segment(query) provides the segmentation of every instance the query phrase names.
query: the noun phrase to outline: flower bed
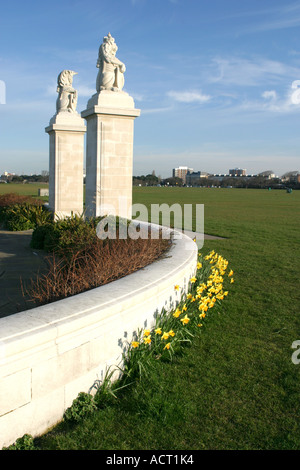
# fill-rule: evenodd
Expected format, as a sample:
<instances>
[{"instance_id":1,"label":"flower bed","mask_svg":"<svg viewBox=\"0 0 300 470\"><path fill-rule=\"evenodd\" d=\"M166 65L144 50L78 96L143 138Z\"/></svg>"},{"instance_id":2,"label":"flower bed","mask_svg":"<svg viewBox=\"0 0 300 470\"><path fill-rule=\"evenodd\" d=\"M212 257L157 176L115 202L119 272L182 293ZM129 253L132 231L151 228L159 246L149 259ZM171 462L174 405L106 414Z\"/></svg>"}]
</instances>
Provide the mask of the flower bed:
<instances>
[{"instance_id":1,"label":"flower bed","mask_svg":"<svg viewBox=\"0 0 300 470\"><path fill-rule=\"evenodd\" d=\"M180 349L185 342L191 341L197 330L202 327L205 321L205 317L211 312L219 308L221 303L228 294L228 284L234 282L233 273L232 269L227 275L228 262L222 256L212 251L210 254L204 257L199 252L199 258L196 275L190 279L190 288L188 294L183 294L179 303L175 309L170 312L163 312L158 318L154 328L142 330L132 342L125 362L126 366L125 371L129 376L137 369L140 371L144 370L138 365L142 362L146 364L152 358L158 359L167 353L171 357ZM179 290L179 286L175 284L174 289Z\"/></svg>"},{"instance_id":2,"label":"flower bed","mask_svg":"<svg viewBox=\"0 0 300 470\"><path fill-rule=\"evenodd\" d=\"M133 386L136 380L142 380L144 375L148 373L149 369L155 366L156 360L172 360L173 356L182 351L186 343L191 342L205 324L205 318L215 310L220 311L223 301L229 293L228 288L234 281L232 270L228 270L228 261L213 251L204 257L199 253L196 274L189 279L189 292L180 292L181 288L178 284L174 285L174 290L182 295L175 308L167 312L163 309L152 328L146 328L138 331L128 346L123 356L122 369L118 365L117 369L120 373L120 378L112 380L116 367L109 368L103 380L97 385L95 394L81 392L64 414L64 420L70 422L78 422L86 416L99 408L102 408L111 397L117 398L118 393L128 386Z\"/></svg>"}]
</instances>

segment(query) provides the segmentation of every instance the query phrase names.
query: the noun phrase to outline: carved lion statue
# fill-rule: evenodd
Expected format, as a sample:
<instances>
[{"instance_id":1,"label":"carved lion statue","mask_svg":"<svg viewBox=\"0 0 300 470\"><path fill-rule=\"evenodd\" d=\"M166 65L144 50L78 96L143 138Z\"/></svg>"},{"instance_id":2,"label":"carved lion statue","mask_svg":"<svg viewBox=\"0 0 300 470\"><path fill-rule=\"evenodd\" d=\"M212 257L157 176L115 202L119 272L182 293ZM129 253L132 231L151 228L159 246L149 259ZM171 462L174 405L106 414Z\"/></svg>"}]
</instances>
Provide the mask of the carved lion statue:
<instances>
[{"instance_id":1,"label":"carved lion statue","mask_svg":"<svg viewBox=\"0 0 300 470\"><path fill-rule=\"evenodd\" d=\"M119 91L123 89L124 83L124 73L126 70L125 64L120 61L116 56L118 48L113 37L109 34L103 38L103 42L100 47L98 56L97 65L96 65L99 70L96 85L96 89L98 93L102 90L106 90Z\"/></svg>"},{"instance_id":2,"label":"carved lion statue","mask_svg":"<svg viewBox=\"0 0 300 470\"><path fill-rule=\"evenodd\" d=\"M72 87L73 77L78 73L70 70L63 70L59 75L57 81L57 91L59 95L56 102L56 107L57 113L64 111L67 112L76 112L77 100L77 91Z\"/></svg>"}]
</instances>

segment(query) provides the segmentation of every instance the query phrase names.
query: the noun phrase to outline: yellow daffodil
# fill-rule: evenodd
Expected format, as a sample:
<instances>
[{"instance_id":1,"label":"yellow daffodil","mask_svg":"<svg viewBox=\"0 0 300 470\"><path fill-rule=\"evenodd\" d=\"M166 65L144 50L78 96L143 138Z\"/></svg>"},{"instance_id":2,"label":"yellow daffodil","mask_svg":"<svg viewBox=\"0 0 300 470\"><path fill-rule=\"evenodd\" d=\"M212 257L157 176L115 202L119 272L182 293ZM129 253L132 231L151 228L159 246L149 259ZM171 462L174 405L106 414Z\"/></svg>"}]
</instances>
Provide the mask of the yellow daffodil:
<instances>
[{"instance_id":1,"label":"yellow daffodil","mask_svg":"<svg viewBox=\"0 0 300 470\"><path fill-rule=\"evenodd\" d=\"M179 285L175 285L174 288L176 291L179 291L180 287Z\"/></svg>"},{"instance_id":2,"label":"yellow daffodil","mask_svg":"<svg viewBox=\"0 0 300 470\"><path fill-rule=\"evenodd\" d=\"M198 309L204 312L208 310L208 307L206 303L202 303L200 304Z\"/></svg>"},{"instance_id":3,"label":"yellow daffodil","mask_svg":"<svg viewBox=\"0 0 300 470\"><path fill-rule=\"evenodd\" d=\"M164 340L167 340L169 337L169 333L165 332L164 332L162 336L163 341Z\"/></svg>"},{"instance_id":4,"label":"yellow daffodil","mask_svg":"<svg viewBox=\"0 0 300 470\"><path fill-rule=\"evenodd\" d=\"M182 312L181 311L178 307L173 314L173 317L178 318Z\"/></svg>"},{"instance_id":5,"label":"yellow daffodil","mask_svg":"<svg viewBox=\"0 0 300 470\"><path fill-rule=\"evenodd\" d=\"M187 310L187 306L184 304L182 308L182 311L186 311Z\"/></svg>"},{"instance_id":6,"label":"yellow daffodil","mask_svg":"<svg viewBox=\"0 0 300 470\"><path fill-rule=\"evenodd\" d=\"M151 342L151 336L149 335L150 336L146 336L144 339L144 343L146 344L150 344Z\"/></svg>"},{"instance_id":7,"label":"yellow daffodil","mask_svg":"<svg viewBox=\"0 0 300 470\"><path fill-rule=\"evenodd\" d=\"M191 293L188 293L186 298L189 300L190 299L193 297Z\"/></svg>"},{"instance_id":8,"label":"yellow daffodil","mask_svg":"<svg viewBox=\"0 0 300 470\"><path fill-rule=\"evenodd\" d=\"M170 330L168 334L173 337L175 336L175 332L172 330Z\"/></svg>"},{"instance_id":9,"label":"yellow daffodil","mask_svg":"<svg viewBox=\"0 0 300 470\"><path fill-rule=\"evenodd\" d=\"M190 320L186 314L185 317L180 320L184 326L185 325L188 324Z\"/></svg>"},{"instance_id":10,"label":"yellow daffodil","mask_svg":"<svg viewBox=\"0 0 300 470\"><path fill-rule=\"evenodd\" d=\"M201 323L200 323L196 326L201 327L204 325Z\"/></svg>"},{"instance_id":11,"label":"yellow daffodil","mask_svg":"<svg viewBox=\"0 0 300 470\"><path fill-rule=\"evenodd\" d=\"M197 269L201 269L202 268L202 264L203 263L199 262L197 264Z\"/></svg>"},{"instance_id":12,"label":"yellow daffodil","mask_svg":"<svg viewBox=\"0 0 300 470\"><path fill-rule=\"evenodd\" d=\"M228 277L231 277L233 274L233 270L231 270L228 275Z\"/></svg>"},{"instance_id":13,"label":"yellow daffodil","mask_svg":"<svg viewBox=\"0 0 300 470\"><path fill-rule=\"evenodd\" d=\"M206 314L207 313L202 313L198 316L202 319L203 318L205 318Z\"/></svg>"},{"instance_id":14,"label":"yellow daffodil","mask_svg":"<svg viewBox=\"0 0 300 470\"><path fill-rule=\"evenodd\" d=\"M162 331L160 327L154 330L155 332L155 334L161 335L162 333Z\"/></svg>"},{"instance_id":15,"label":"yellow daffodil","mask_svg":"<svg viewBox=\"0 0 300 470\"><path fill-rule=\"evenodd\" d=\"M131 344L133 348L137 348L139 346L139 342L137 341L133 341Z\"/></svg>"},{"instance_id":16,"label":"yellow daffodil","mask_svg":"<svg viewBox=\"0 0 300 470\"><path fill-rule=\"evenodd\" d=\"M170 343L167 343L164 348L165 349L169 350L170 348Z\"/></svg>"},{"instance_id":17,"label":"yellow daffodil","mask_svg":"<svg viewBox=\"0 0 300 470\"><path fill-rule=\"evenodd\" d=\"M197 280L197 279L195 276L191 278L190 281L191 283L195 283Z\"/></svg>"},{"instance_id":18,"label":"yellow daffodil","mask_svg":"<svg viewBox=\"0 0 300 470\"><path fill-rule=\"evenodd\" d=\"M144 332L144 336L149 336L151 331L149 329L145 329Z\"/></svg>"},{"instance_id":19,"label":"yellow daffodil","mask_svg":"<svg viewBox=\"0 0 300 470\"><path fill-rule=\"evenodd\" d=\"M233 283L234 283L234 279L232 277L230 282Z\"/></svg>"}]
</instances>

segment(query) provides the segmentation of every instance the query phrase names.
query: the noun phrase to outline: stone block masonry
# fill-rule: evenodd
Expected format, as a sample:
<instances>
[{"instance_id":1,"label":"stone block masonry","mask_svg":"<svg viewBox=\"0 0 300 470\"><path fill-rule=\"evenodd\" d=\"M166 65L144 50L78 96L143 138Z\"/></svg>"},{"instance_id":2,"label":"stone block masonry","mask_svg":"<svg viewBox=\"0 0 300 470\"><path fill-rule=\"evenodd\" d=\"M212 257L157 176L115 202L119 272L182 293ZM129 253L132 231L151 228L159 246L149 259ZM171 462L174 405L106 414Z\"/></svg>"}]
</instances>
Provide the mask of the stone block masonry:
<instances>
[{"instance_id":1,"label":"stone block masonry","mask_svg":"<svg viewBox=\"0 0 300 470\"><path fill-rule=\"evenodd\" d=\"M72 88L72 77L76 72L65 70L58 75L58 85L57 90L59 94L57 101L57 113L53 116L45 130L49 135L49 208L54 214L56 218L62 218L70 216L72 214L83 215L83 174L84 152L84 138L86 130L84 121L76 111L77 95L77 91Z\"/></svg>"},{"instance_id":2,"label":"stone block masonry","mask_svg":"<svg viewBox=\"0 0 300 470\"><path fill-rule=\"evenodd\" d=\"M85 213L87 217L112 214L131 219L132 193L133 142L134 130L134 119L140 115L140 111L135 109L133 100L127 93L104 90L94 95L88 103L87 109L80 114L87 120L86 156L86 208ZM123 202L120 208L120 198Z\"/></svg>"}]
</instances>

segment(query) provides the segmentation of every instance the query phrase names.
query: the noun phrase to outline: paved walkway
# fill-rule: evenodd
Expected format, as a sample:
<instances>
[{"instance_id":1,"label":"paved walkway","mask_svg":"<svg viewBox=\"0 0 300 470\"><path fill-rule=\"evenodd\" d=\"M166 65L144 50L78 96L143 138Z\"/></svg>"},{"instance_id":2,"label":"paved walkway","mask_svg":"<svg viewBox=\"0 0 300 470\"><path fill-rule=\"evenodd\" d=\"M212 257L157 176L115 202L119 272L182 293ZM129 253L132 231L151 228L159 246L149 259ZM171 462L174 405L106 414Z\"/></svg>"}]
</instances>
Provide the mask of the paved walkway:
<instances>
[{"instance_id":1,"label":"paved walkway","mask_svg":"<svg viewBox=\"0 0 300 470\"><path fill-rule=\"evenodd\" d=\"M46 268L46 264L44 260L44 255L43 251L31 249L30 245L32 230L19 232L15 232L0 230L0 318L7 316L13 313L31 308L31 304L28 301L28 297L24 297L22 291L22 284L25 293L30 284L30 279L34 279L38 272L42 272Z\"/></svg>"},{"instance_id":2,"label":"paved walkway","mask_svg":"<svg viewBox=\"0 0 300 470\"><path fill-rule=\"evenodd\" d=\"M34 307L28 300L28 296L23 294L30 285L30 280L35 279L37 274L43 272L47 266L44 258L45 254L40 250L31 249L30 245L32 230L19 232L15 232L0 230L0 318ZM184 232L192 238L196 235L196 239L202 238L200 234L196 234L192 232ZM221 238L208 235L204 235L204 239L218 239Z\"/></svg>"}]
</instances>

